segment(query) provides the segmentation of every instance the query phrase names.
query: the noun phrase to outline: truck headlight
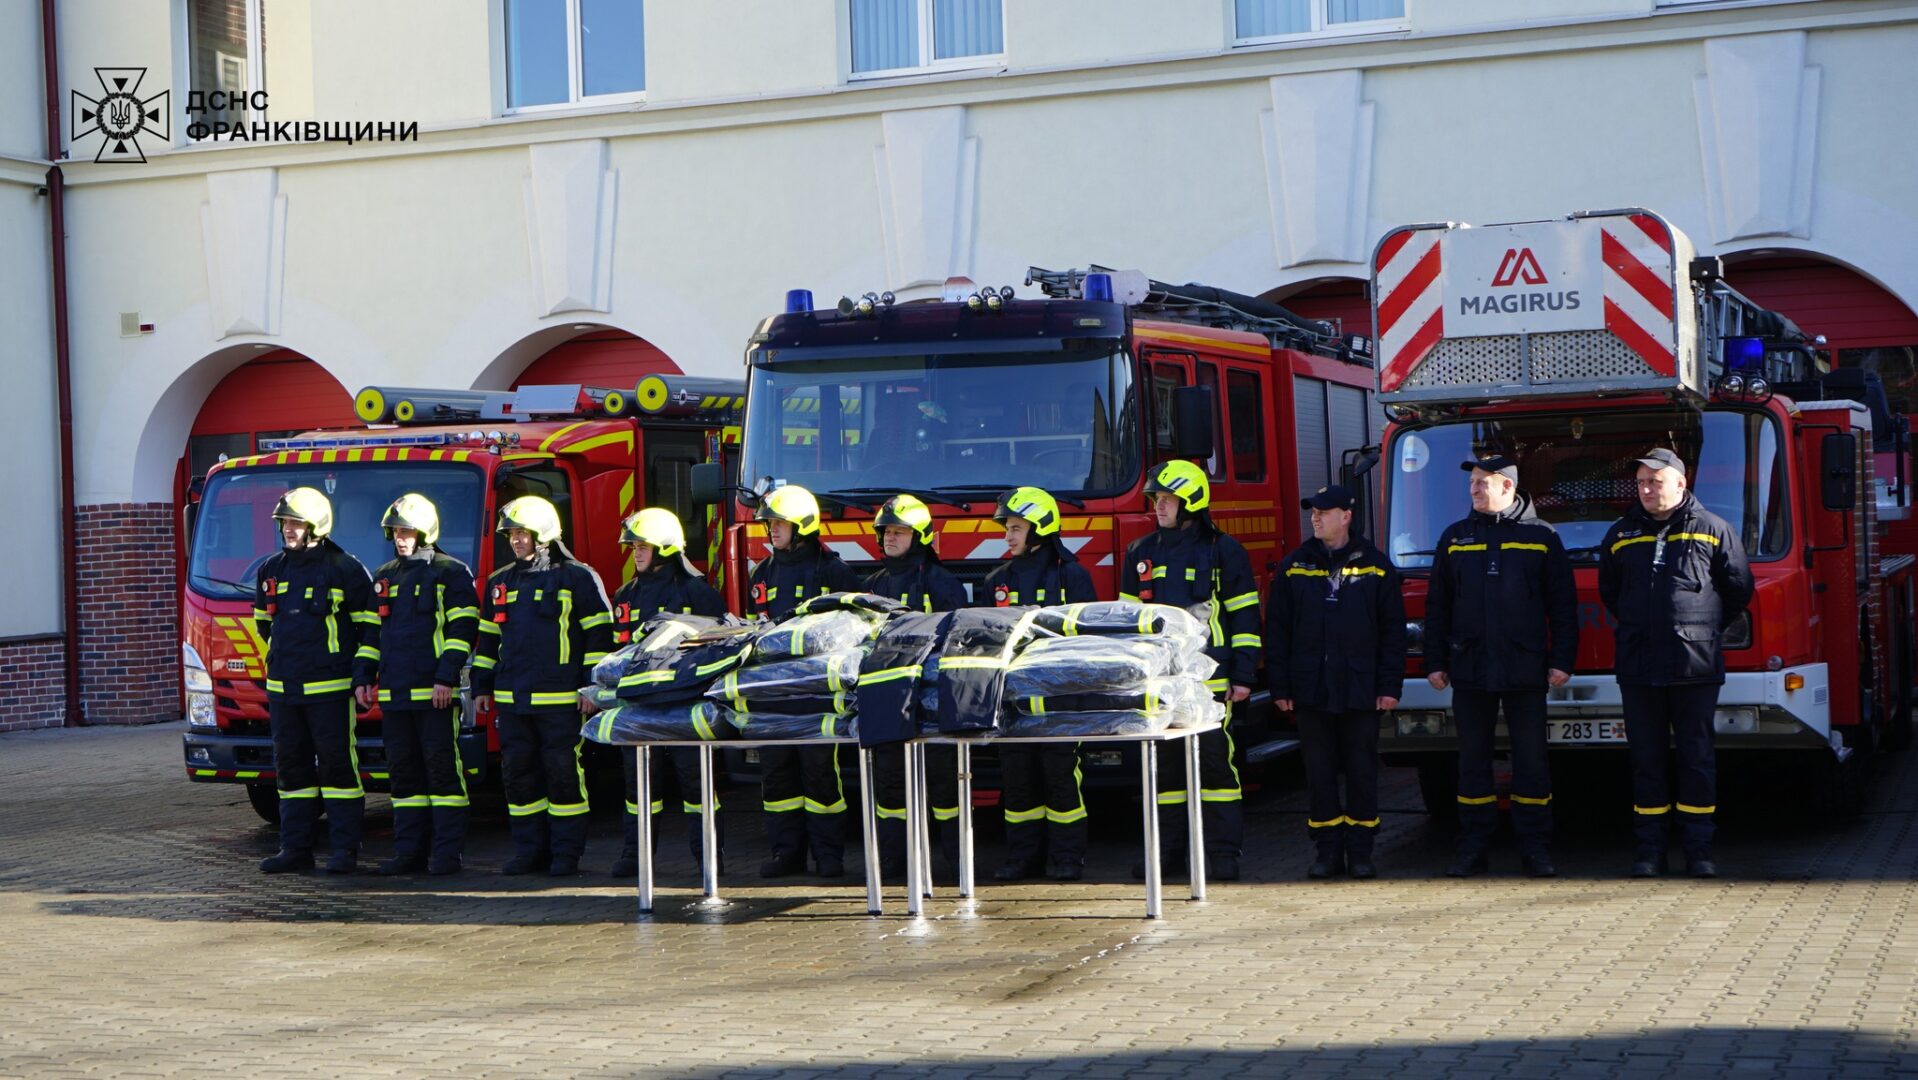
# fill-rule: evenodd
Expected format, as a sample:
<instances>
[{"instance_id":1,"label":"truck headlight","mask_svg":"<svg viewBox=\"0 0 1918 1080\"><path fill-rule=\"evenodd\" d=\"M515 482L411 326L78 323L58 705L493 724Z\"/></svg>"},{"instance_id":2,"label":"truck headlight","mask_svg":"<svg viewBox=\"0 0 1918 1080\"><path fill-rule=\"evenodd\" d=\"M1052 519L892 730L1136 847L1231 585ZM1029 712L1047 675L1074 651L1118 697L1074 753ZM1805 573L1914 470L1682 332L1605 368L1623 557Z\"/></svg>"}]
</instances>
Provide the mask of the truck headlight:
<instances>
[{"instance_id":1,"label":"truck headlight","mask_svg":"<svg viewBox=\"0 0 1918 1080\"><path fill-rule=\"evenodd\" d=\"M218 727L214 704L214 699L212 693L191 692L187 693L187 718L190 727Z\"/></svg>"},{"instance_id":2,"label":"truck headlight","mask_svg":"<svg viewBox=\"0 0 1918 1080\"><path fill-rule=\"evenodd\" d=\"M1424 625L1423 620L1408 620L1405 624L1406 650L1409 655L1423 655Z\"/></svg>"},{"instance_id":3,"label":"truck headlight","mask_svg":"<svg viewBox=\"0 0 1918 1080\"><path fill-rule=\"evenodd\" d=\"M210 694L213 689L211 677L202 659L192 645L182 642L184 685L188 693L199 692Z\"/></svg>"}]
</instances>

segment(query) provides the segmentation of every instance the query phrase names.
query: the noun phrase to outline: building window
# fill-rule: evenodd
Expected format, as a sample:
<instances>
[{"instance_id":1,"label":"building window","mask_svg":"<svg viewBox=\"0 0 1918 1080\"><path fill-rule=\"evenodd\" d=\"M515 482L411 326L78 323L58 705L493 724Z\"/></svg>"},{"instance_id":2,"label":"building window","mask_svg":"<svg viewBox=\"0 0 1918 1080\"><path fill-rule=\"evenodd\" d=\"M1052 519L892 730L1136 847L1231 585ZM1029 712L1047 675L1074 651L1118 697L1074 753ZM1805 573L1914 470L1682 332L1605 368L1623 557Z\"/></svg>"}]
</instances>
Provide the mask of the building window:
<instances>
[{"instance_id":1,"label":"building window","mask_svg":"<svg viewBox=\"0 0 1918 1080\"><path fill-rule=\"evenodd\" d=\"M504 0L506 103L510 112L584 104L639 100L645 88L643 0Z\"/></svg>"},{"instance_id":2,"label":"building window","mask_svg":"<svg viewBox=\"0 0 1918 1080\"><path fill-rule=\"evenodd\" d=\"M1242 45L1291 40L1321 35L1362 34L1405 29L1405 0L1234 0L1236 43Z\"/></svg>"},{"instance_id":3,"label":"building window","mask_svg":"<svg viewBox=\"0 0 1918 1080\"><path fill-rule=\"evenodd\" d=\"M852 54L851 72L855 78L870 78L989 66L1003 58L1003 0L849 0Z\"/></svg>"},{"instance_id":4,"label":"building window","mask_svg":"<svg viewBox=\"0 0 1918 1080\"><path fill-rule=\"evenodd\" d=\"M189 84L190 100L219 102L223 107L193 114L190 119L225 131L261 116L250 116L245 103L250 96L265 89L263 59L265 44L263 0L187 0Z\"/></svg>"}]
</instances>

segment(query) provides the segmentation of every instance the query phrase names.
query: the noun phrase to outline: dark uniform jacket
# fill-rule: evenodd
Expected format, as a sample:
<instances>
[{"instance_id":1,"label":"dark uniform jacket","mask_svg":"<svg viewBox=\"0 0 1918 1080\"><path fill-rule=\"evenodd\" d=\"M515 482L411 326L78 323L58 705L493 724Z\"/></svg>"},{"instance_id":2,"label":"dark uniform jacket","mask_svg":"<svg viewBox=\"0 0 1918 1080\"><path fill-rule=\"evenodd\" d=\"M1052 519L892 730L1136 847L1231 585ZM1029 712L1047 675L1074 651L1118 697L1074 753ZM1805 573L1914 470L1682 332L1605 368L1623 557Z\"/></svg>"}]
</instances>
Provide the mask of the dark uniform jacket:
<instances>
[{"instance_id":1,"label":"dark uniform jacket","mask_svg":"<svg viewBox=\"0 0 1918 1080\"><path fill-rule=\"evenodd\" d=\"M1308 540L1284 560L1267 596L1266 678L1274 699L1292 699L1297 709L1374 712L1378 697L1398 698L1402 694L1405 657L1405 621L1399 574L1383 554L1356 534L1343 549L1331 553L1318 538Z\"/></svg>"},{"instance_id":2,"label":"dark uniform jacket","mask_svg":"<svg viewBox=\"0 0 1918 1080\"><path fill-rule=\"evenodd\" d=\"M1501 514L1474 513L1443 530L1436 545L1426 606L1424 654L1428 671L1447 673L1454 685L1469 690L1497 692L1547 689L1549 670L1573 671L1578 642L1576 585L1570 560L1553 527L1537 517L1530 498L1521 492L1514 504Z\"/></svg>"},{"instance_id":3,"label":"dark uniform jacket","mask_svg":"<svg viewBox=\"0 0 1918 1080\"><path fill-rule=\"evenodd\" d=\"M863 587L857 574L836 553L824 548L815 538L807 538L785 551L775 551L756 567L748 582L746 613L776 622L790 617L801 603L810 598L829 593L862 591Z\"/></svg>"},{"instance_id":4,"label":"dark uniform jacket","mask_svg":"<svg viewBox=\"0 0 1918 1080\"><path fill-rule=\"evenodd\" d=\"M967 595L960 581L921 546L916 546L904 557L883 559L879 569L864 579L864 591L900 601L908 610L924 613L948 611L967 606Z\"/></svg>"},{"instance_id":5,"label":"dark uniform jacket","mask_svg":"<svg viewBox=\"0 0 1918 1080\"><path fill-rule=\"evenodd\" d=\"M1190 609L1210 602L1208 620L1211 637L1207 652L1220 666L1209 686L1217 693L1233 685L1252 686L1257 674L1260 648L1258 590L1246 551L1238 541L1205 522L1194 522L1190 526L1156 530L1130 544L1120 567L1120 599L1171 605Z\"/></svg>"},{"instance_id":6,"label":"dark uniform jacket","mask_svg":"<svg viewBox=\"0 0 1918 1080\"><path fill-rule=\"evenodd\" d=\"M378 649L362 649L362 638L377 621L371 600L371 582L362 564L327 537L306 548L279 551L267 558L257 572L254 617L261 639L267 643L266 686L270 699L304 701L349 694L356 685L372 685L377 675Z\"/></svg>"},{"instance_id":7,"label":"dark uniform jacket","mask_svg":"<svg viewBox=\"0 0 1918 1080\"><path fill-rule=\"evenodd\" d=\"M1721 645L1722 632L1748 606L1754 586L1740 534L1689 494L1666 522L1655 521L1641 506L1635 506L1609 529L1600 545L1599 596L1617 622L1615 667L1619 683L1646 685L1723 684L1724 666Z\"/></svg>"},{"instance_id":8,"label":"dark uniform jacket","mask_svg":"<svg viewBox=\"0 0 1918 1080\"><path fill-rule=\"evenodd\" d=\"M633 642L635 632L650 616L663 612L719 617L727 614L724 602L715 589L702 578L689 574L675 557L658 561L648 572L637 574L618 589L611 598L612 626L615 644L622 645Z\"/></svg>"},{"instance_id":9,"label":"dark uniform jacket","mask_svg":"<svg viewBox=\"0 0 1918 1080\"><path fill-rule=\"evenodd\" d=\"M1035 548L1001 563L989 572L984 581L981 595L975 598L976 606L1023 606L1091 602L1098 598L1090 573L1077 560L1075 555L1054 537L1049 537Z\"/></svg>"},{"instance_id":10,"label":"dark uniform jacket","mask_svg":"<svg viewBox=\"0 0 1918 1080\"><path fill-rule=\"evenodd\" d=\"M462 561L435 550L419 556L393 559L374 572L372 589L378 620L367 626L362 647L371 649L378 665L379 701L403 708L410 703L429 707L435 684L458 688L461 669L470 662L477 629L478 609L472 572Z\"/></svg>"},{"instance_id":11,"label":"dark uniform jacket","mask_svg":"<svg viewBox=\"0 0 1918 1080\"><path fill-rule=\"evenodd\" d=\"M493 695L504 712L528 712L577 708L577 691L590 683L592 666L609 653L612 647L611 616L599 577L590 567L562 555L556 544L548 568L533 569L533 560L518 560L492 573L479 597L480 635L471 680L474 696Z\"/></svg>"}]
</instances>

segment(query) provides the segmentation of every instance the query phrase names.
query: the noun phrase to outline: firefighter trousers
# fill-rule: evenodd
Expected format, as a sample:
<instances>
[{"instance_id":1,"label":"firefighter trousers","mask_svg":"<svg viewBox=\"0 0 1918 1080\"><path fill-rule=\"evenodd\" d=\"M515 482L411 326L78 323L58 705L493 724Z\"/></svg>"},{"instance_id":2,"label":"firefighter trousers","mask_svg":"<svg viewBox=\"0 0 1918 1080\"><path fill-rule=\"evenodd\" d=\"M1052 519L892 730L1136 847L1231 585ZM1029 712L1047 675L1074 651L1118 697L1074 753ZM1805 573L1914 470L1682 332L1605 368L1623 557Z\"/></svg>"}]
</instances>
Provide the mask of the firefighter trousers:
<instances>
[{"instance_id":1,"label":"firefighter trousers","mask_svg":"<svg viewBox=\"0 0 1918 1080\"><path fill-rule=\"evenodd\" d=\"M467 806L468 798L458 746L458 716L454 709L396 709L388 705L382 709L383 721L382 730L389 771L393 807L416 807Z\"/></svg>"},{"instance_id":2,"label":"firefighter trousers","mask_svg":"<svg viewBox=\"0 0 1918 1080\"><path fill-rule=\"evenodd\" d=\"M816 860L823 862L843 862L847 807L840 770L837 745L811 747L778 746L761 748L762 794L768 837L775 858L803 855L809 845Z\"/></svg>"},{"instance_id":3,"label":"firefighter trousers","mask_svg":"<svg viewBox=\"0 0 1918 1080\"><path fill-rule=\"evenodd\" d=\"M279 792L282 798L341 799L362 799L364 794L359 774L353 703L349 695L302 701L269 700L269 715Z\"/></svg>"},{"instance_id":4,"label":"firefighter trousers","mask_svg":"<svg viewBox=\"0 0 1918 1080\"><path fill-rule=\"evenodd\" d=\"M1620 684L1632 776L1637 856L1654 862L1664 856L1670 822L1676 817L1684 850L1690 859L1709 858L1714 831L1713 815L1716 800L1714 721L1720 686L1713 684L1658 687ZM1676 800L1670 763L1676 754Z\"/></svg>"},{"instance_id":5,"label":"firefighter trousers","mask_svg":"<svg viewBox=\"0 0 1918 1080\"><path fill-rule=\"evenodd\" d=\"M1457 800L1461 826L1459 850L1462 855L1481 855L1490 847L1497 820L1497 798L1494 786L1493 759L1496 727L1502 708L1508 737L1512 767L1511 814L1520 852L1531 857L1546 855L1552 831L1552 789L1547 751L1546 695L1544 691L1487 692L1454 687L1453 706L1459 741Z\"/></svg>"},{"instance_id":6,"label":"firefighter trousers","mask_svg":"<svg viewBox=\"0 0 1918 1080\"><path fill-rule=\"evenodd\" d=\"M1308 791L1308 832L1322 859L1343 853L1354 860L1369 860L1379 825L1378 782L1379 712L1371 710L1332 711L1301 709L1296 713Z\"/></svg>"},{"instance_id":7,"label":"firefighter trousers","mask_svg":"<svg viewBox=\"0 0 1918 1080\"><path fill-rule=\"evenodd\" d=\"M895 745L876 748L872 755L875 813L883 863L904 866L906 839L906 776L904 747ZM959 815L956 748L949 745L929 745L925 749L930 818L938 824L943 848L945 835L952 831L956 843L956 825ZM956 848L947 857L956 864Z\"/></svg>"},{"instance_id":8,"label":"firefighter trousers","mask_svg":"<svg viewBox=\"0 0 1918 1080\"><path fill-rule=\"evenodd\" d=\"M1223 728L1199 735L1199 791L1207 859L1239 859L1243 848L1244 830L1241 783L1234 759L1236 749L1232 734L1232 705L1228 702ZM1186 809L1191 793L1183 745L1165 742L1161 748L1159 765L1161 778L1157 801L1164 847L1173 857L1186 850L1189 841Z\"/></svg>"},{"instance_id":9,"label":"firefighter trousers","mask_svg":"<svg viewBox=\"0 0 1918 1080\"><path fill-rule=\"evenodd\" d=\"M701 798L699 749L687 747L667 748L655 747L649 752L651 793L649 812L656 816L664 811L666 782L669 773L675 782L682 812L686 816L692 855L697 858L701 857L703 829ZM624 778L626 835L628 846L637 851L638 784L636 748L620 747L620 755ZM723 851L723 818L715 818L721 837L721 847ZM715 790L714 807L716 814L721 805Z\"/></svg>"},{"instance_id":10,"label":"firefighter trousers","mask_svg":"<svg viewBox=\"0 0 1918 1080\"><path fill-rule=\"evenodd\" d=\"M1081 758L1078 744L1009 744L996 747L1002 775L1002 803L1007 842L1006 863L1019 864L1028 875L1037 873L1048 863L1083 865L1087 850L1087 813L1082 792Z\"/></svg>"},{"instance_id":11,"label":"firefighter trousers","mask_svg":"<svg viewBox=\"0 0 1918 1080\"><path fill-rule=\"evenodd\" d=\"M537 849L548 837L552 855L576 858L584 851L589 806L581 757L580 719L576 709L563 711L498 713L502 779L518 848Z\"/></svg>"}]
</instances>

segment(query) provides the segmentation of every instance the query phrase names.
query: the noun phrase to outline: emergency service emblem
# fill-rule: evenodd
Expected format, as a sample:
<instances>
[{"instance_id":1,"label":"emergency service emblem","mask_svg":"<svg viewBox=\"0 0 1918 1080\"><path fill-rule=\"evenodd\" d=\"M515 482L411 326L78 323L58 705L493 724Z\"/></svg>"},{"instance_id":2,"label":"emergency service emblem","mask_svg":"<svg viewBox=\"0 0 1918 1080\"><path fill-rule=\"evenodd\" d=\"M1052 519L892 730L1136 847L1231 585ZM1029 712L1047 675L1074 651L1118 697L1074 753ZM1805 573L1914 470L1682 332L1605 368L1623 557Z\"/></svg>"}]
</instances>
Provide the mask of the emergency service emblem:
<instances>
[{"instance_id":1,"label":"emergency service emblem","mask_svg":"<svg viewBox=\"0 0 1918 1080\"><path fill-rule=\"evenodd\" d=\"M72 90L73 112L72 138L75 142L97 133L103 138L94 161L147 161L138 138L143 132L152 134L162 141L170 141L170 90L142 100L137 94L147 68L94 68L104 95L97 99Z\"/></svg>"}]
</instances>

